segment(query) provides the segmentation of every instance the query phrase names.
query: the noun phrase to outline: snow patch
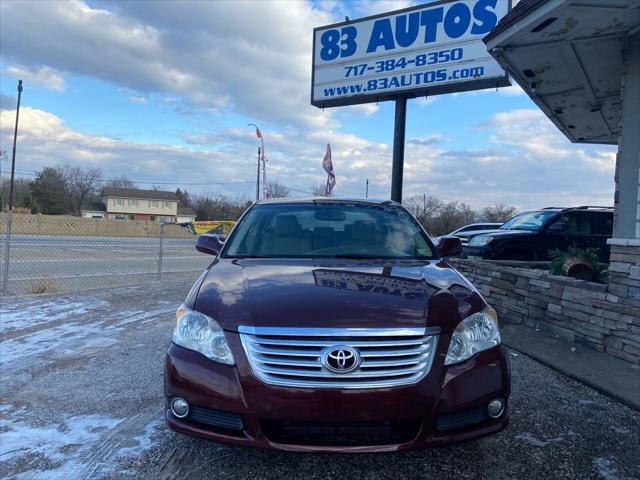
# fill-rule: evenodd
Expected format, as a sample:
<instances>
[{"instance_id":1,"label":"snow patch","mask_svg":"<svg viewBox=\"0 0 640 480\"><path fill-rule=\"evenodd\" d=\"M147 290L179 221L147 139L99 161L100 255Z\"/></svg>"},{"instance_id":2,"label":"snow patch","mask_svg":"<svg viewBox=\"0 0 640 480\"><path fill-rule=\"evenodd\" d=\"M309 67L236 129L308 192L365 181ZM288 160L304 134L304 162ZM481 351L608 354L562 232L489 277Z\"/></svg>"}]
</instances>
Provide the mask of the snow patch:
<instances>
[{"instance_id":1,"label":"snow patch","mask_svg":"<svg viewBox=\"0 0 640 480\"><path fill-rule=\"evenodd\" d=\"M606 480L633 480L632 477L625 476L621 476L617 467L614 460L607 458L596 458L592 461L597 470L600 476Z\"/></svg>"},{"instance_id":2,"label":"snow patch","mask_svg":"<svg viewBox=\"0 0 640 480\"><path fill-rule=\"evenodd\" d=\"M108 306L110 302L99 300L94 300L87 302L70 301L68 298L60 298L45 301L37 300L6 305L0 310L0 318L2 318L2 331L6 333L9 332L33 327L42 324L66 319L70 316L76 317L104 307Z\"/></svg>"},{"instance_id":3,"label":"snow patch","mask_svg":"<svg viewBox=\"0 0 640 480\"><path fill-rule=\"evenodd\" d=\"M528 432L524 432L516 436L515 438L524 442L530 445L538 447L544 447L552 443L562 442L564 439L564 437L559 437L547 440L541 440L536 437L532 434Z\"/></svg>"},{"instance_id":4,"label":"snow patch","mask_svg":"<svg viewBox=\"0 0 640 480\"><path fill-rule=\"evenodd\" d=\"M145 324L163 318L170 318L176 307L174 302L158 302L162 306L146 311L140 310L109 312L105 315L98 316L95 321L87 321L86 313L109 303L105 302L95 302L87 304L74 302L67 304L74 307L72 321L45 328L0 342L0 361L6 369L28 358L28 367L50 363L61 357L79 356L94 349L108 347L118 342L118 334L131 327L131 324ZM9 315L11 322L24 324L26 320L17 312L15 315ZM41 317L35 317L35 322L45 323ZM61 306L56 304L59 315L63 315ZM64 315L71 316L71 310L65 310ZM85 307L78 308L78 304Z\"/></svg>"},{"instance_id":5,"label":"snow patch","mask_svg":"<svg viewBox=\"0 0 640 480\"><path fill-rule=\"evenodd\" d=\"M137 456L154 445L153 438L162 423L162 417L159 412L149 412L132 417L121 419L98 415L78 415L64 418L56 425L36 425L24 421L25 409L12 409L12 405L0 405L2 440L0 444L0 458L5 465L4 471L10 465L19 471L24 457L33 459L35 454L41 456L47 461L39 462L39 468L30 467L28 471L18 473L12 478L49 479L91 478L95 475L106 474L118 467L117 462L126 458ZM20 420L12 420L9 415Z\"/></svg>"},{"instance_id":6,"label":"snow patch","mask_svg":"<svg viewBox=\"0 0 640 480\"><path fill-rule=\"evenodd\" d=\"M21 421L14 421L4 418L0 420L0 428L3 432L0 444L0 456L4 462L14 461L25 455L41 454L48 460L55 464L54 468L49 470L29 471L14 478L53 479L63 479L76 478L74 473L81 469L83 464L83 459L91 450L93 446L105 433L114 429L123 420L96 415L81 415L70 417L57 426L33 426Z\"/></svg>"}]
</instances>

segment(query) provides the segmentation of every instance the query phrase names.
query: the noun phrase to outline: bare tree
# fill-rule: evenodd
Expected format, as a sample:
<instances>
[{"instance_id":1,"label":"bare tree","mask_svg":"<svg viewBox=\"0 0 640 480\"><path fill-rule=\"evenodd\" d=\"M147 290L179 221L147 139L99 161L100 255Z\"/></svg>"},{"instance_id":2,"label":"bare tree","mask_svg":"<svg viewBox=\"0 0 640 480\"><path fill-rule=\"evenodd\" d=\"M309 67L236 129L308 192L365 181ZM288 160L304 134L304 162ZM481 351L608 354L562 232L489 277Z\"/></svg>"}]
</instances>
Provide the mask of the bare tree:
<instances>
[{"instance_id":1,"label":"bare tree","mask_svg":"<svg viewBox=\"0 0 640 480\"><path fill-rule=\"evenodd\" d=\"M21 203L23 198L30 196L31 192L30 181L25 178L17 177L14 181L14 186L13 195L14 205L22 207ZM8 178L3 180L0 186L0 211L4 211L4 209L8 209L9 195L10 188L9 187L10 180Z\"/></svg>"},{"instance_id":2,"label":"bare tree","mask_svg":"<svg viewBox=\"0 0 640 480\"><path fill-rule=\"evenodd\" d=\"M191 205L197 216L197 220L237 220L242 213L251 205L251 201L246 196L232 197L227 196L217 193L209 193L196 196L191 199Z\"/></svg>"},{"instance_id":3,"label":"bare tree","mask_svg":"<svg viewBox=\"0 0 640 480\"><path fill-rule=\"evenodd\" d=\"M321 184L316 184L312 185L311 190L313 196L325 196L326 186L325 184L319 183Z\"/></svg>"},{"instance_id":4,"label":"bare tree","mask_svg":"<svg viewBox=\"0 0 640 480\"><path fill-rule=\"evenodd\" d=\"M430 235L444 235L460 227L476 222L480 219L495 222L503 222L512 216L516 209L503 205L498 205L485 209L480 213L472 209L470 205L462 202L455 202L445 203L434 197L424 195L410 197L404 200L403 204L423 225Z\"/></svg>"},{"instance_id":5,"label":"bare tree","mask_svg":"<svg viewBox=\"0 0 640 480\"><path fill-rule=\"evenodd\" d=\"M96 168L84 168L77 166L66 165L59 168L65 180L70 197L71 206L75 214L79 216L83 204L87 199L96 194L97 188L100 183L102 173L100 169Z\"/></svg>"},{"instance_id":6,"label":"bare tree","mask_svg":"<svg viewBox=\"0 0 640 480\"><path fill-rule=\"evenodd\" d=\"M105 186L109 187L120 188L137 188L137 184L129 179L125 176L116 176L111 178L106 182Z\"/></svg>"},{"instance_id":7,"label":"bare tree","mask_svg":"<svg viewBox=\"0 0 640 480\"><path fill-rule=\"evenodd\" d=\"M278 179L269 184L272 196L275 198L288 197L290 193L289 189L282 183Z\"/></svg>"},{"instance_id":8,"label":"bare tree","mask_svg":"<svg viewBox=\"0 0 640 480\"><path fill-rule=\"evenodd\" d=\"M403 205L416 217L429 233L431 233L433 220L440 212L444 205L442 201L430 195L423 195L421 196L413 196L408 198L403 201Z\"/></svg>"},{"instance_id":9,"label":"bare tree","mask_svg":"<svg viewBox=\"0 0 640 480\"><path fill-rule=\"evenodd\" d=\"M496 205L487 207L481 211L480 217L484 220L488 222L503 223L512 217L516 210L516 207L509 206L502 204L496 204Z\"/></svg>"}]
</instances>

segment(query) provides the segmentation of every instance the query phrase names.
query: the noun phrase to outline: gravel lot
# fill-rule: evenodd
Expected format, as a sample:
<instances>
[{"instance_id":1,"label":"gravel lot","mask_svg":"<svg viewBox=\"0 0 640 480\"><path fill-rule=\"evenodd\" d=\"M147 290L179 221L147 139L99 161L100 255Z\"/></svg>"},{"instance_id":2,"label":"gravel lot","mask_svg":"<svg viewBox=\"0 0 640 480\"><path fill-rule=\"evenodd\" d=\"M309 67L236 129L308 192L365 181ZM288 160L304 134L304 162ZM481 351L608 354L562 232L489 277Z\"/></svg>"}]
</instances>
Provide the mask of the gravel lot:
<instances>
[{"instance_id":1,"label":"gravel lot","mask_svg":"<svg viewBox=\"0 0 640 480\"><path fill-rule=\"evenodd\" d=\"M601 478L609 480L639 478L640 414L635 411L545 367L523 355L512 352L513 393L511 399L511 424L505 433L445 448L396 454L322 455L283 453L228 446L182 436L167 430L162 419L162 364L164 351L169 341L174 311L190 287L190 281L166 282L77 294L3 299L0 353L1 372L0 399L0 477L21 479L132 478L319 478L407 478L576 479Z\"/></svg>"}]
</instances>

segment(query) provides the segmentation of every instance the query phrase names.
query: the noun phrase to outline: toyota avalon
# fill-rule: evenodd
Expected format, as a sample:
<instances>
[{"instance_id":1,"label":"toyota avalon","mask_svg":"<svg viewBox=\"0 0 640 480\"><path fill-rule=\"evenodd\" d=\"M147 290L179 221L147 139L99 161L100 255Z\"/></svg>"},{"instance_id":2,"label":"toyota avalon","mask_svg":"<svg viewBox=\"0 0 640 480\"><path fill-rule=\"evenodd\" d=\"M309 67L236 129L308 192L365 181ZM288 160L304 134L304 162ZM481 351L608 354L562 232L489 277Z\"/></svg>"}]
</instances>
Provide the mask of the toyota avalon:
<instances>
[{"instance_id":1,"label":"toyota avalon","mask_svg":"<svg viewBox=\"0 0 640 480\"><path fill-rule=\"evenodd\" d=\"M507 426L510 373L505 349L501 344L497 315L473 286L445 260L462 249L458 237L442 237L435 246L418 222L401 205L390 201L340 200L331 198L283 199L259 202L247 210L226 239L208 233L197 238L196 249L214 255L211 265L198 279L179 309L165 365L166 422L176 431L221 442L283 450L351 452L393 451L442 445L498 432Z\"/></svg>"}]
</instances>

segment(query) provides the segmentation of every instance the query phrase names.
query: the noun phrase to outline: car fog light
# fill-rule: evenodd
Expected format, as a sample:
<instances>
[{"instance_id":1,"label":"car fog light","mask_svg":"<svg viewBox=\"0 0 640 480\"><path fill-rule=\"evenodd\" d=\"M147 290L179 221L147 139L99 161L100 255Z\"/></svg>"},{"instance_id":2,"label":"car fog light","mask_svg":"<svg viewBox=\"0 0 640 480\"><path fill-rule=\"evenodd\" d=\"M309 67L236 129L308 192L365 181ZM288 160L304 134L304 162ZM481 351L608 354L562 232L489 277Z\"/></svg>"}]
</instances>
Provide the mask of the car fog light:
<instances>
[{"instance_id":1,"label":"car fog light","mask_svg":"<svg viewBox=\"0 0 640 480\"><path fill-rule=\"evenodd\" d=\"M488 404L487 408L487 412L490 417L495 419L501 417L504 411L504 401L501 399L494 399Z\"/></svg>"},{"instance_id":2,"label":"car fog light","mask_svg":"<svg viewBox=\"0 0 640 480\"><path fill-rule=\"evenodd\" d=\"M176 398L171 401L171 410L174 415L178 418L184 418L188 415L189 411L189 405L184 399L180 398Z\"/></svg>"}]
</instances>

